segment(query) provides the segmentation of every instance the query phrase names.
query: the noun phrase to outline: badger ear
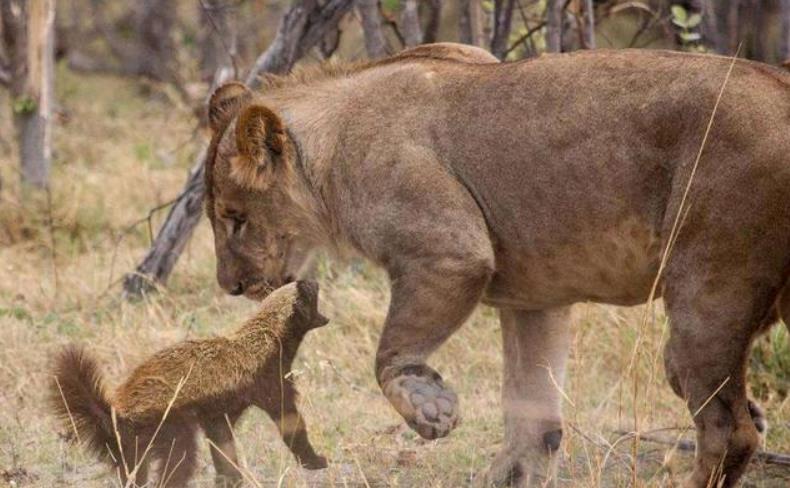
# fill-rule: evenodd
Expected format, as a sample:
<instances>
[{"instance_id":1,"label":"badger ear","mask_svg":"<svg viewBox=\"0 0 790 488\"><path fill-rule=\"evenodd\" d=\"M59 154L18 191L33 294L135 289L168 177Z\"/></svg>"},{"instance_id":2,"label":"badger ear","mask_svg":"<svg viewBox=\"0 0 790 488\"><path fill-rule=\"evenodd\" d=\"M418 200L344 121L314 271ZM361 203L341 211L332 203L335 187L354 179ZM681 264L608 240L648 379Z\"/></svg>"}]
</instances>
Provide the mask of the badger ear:
<instances>
[{"instance_id":1,"label":"badger ear","mask_svg":"<svg viewBox=\"0 0 790 488\"><path fill-rule=\"evenodd\" d=\"M284 125L280 117L267 107L260 105L251 105L242 110L238 117L236 125L236 140L239 156L231 161L233 175L239 184L252 188L261 189L265 188L270 181L267 177L279 162L283 153L287 136Z\"/></svg>"},{"instance_id":2,"label":"badger ear","mask_svg":"<svg viewBox=\"0 0 790 488\"><path fill-rule=\"evenodd\" d=\"M209 126L214 133L219 131L228 124L233 117L239 112L244 104L249 102L252 98L252 91L243 84L239 82L227 82L216 89L209 99L208 110L208 118Z\"/></svg>"}]
</instances>

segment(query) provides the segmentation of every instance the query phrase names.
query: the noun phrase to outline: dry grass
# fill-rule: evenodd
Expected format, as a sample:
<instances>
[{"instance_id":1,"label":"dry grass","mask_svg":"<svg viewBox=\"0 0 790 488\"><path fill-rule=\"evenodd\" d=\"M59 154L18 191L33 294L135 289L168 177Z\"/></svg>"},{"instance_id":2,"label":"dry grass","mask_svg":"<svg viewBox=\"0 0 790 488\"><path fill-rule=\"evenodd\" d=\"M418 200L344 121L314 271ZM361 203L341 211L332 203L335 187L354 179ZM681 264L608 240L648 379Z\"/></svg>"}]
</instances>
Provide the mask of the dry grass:
<instances>
[{"instance_id":1,"label":"dry grass","mask_svg":"<svg viewBox=\"0 0 790 488\"><path fill-rule=\"evenodd\" d=\"M149 300L133 304L122 302L116 281L143 253L149 238L144 224L119 237L129 224L178 193L191 160L192 120L185 110L174 108L164 95L118 79L79 77L63 72L58 91L69 121L57 128L55 168L51 210L45 198L31 199L20 205L10 146L8 111L0 115L0 159L5 186L0 195L0 443L0 486L106 486L114 484L106 469L64 441L61 430L47 414L43 401L49 360L54 350L70 341L86 342L105 364L108 377L118 381L137 361L166 344L234 327L254 309L256 304L222 295L214 280L212 244L207 226L201 225L165 291ZM236 433L247 467L261 485L301 486L312 483L363 486L462 486L489 462L502 439L499 397L502 346L494 311L484 308L437 354L432 363L459 392L464 421L449 438L427 443L408 430L380 393L372 374L373 357L388 298L385 276L364 264L341 268L324 259L320 270L323 306L334 323L309 334L294 368L310 433L318 451L335 462L317 478L298 469L276 434L275 426L260 412L250 412ZM635 405L641 428L674 439L691 422L684 406L664 382L660 352L667 326L659 304L642 336L638 336L643 308L625 309L590 304L578 306L574 317L575 337L566 390L566 432L561 473L564 487L631 486L633 464L630 441L614 432L632 428ZM765 447L774 451L790 451L790 379L790 341L783 329L775 329L769 339L761 339L752 367L752 385L772 424ZM640 486L666 486L681 479L690 466L691 454L667 446L641 442L636 461ZM790 470L753 464L747 479L755 487L781 487L790 483ZM204 440L198 486L210 485L214 477ZM638 341L635 368L641 383L635 400L627 369ZM54 229L46 223L51 213Z\"/></svg>"}]
</instances>

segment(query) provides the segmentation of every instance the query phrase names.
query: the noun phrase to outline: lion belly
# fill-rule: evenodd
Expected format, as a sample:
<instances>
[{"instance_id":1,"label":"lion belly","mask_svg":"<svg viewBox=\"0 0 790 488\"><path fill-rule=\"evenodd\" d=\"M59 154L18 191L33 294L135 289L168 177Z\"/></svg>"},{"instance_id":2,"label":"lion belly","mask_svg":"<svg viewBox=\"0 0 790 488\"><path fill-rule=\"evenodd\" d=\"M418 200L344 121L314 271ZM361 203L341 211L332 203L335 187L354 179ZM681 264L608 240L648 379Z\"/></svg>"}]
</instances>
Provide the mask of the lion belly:
<instances>
[{"instance_id":1,"label":"lion belly","mask_svg":"<svg viewBox=\"0 0 790 488\"><path fill-rule=\"evenodd\" d=\"M519 252L501 251L497 257L497 269L486 291L484 302L495 306L528 309L540 309L583 301L591 301L623 305L634 305L646 300L657 276L662 246L656 230L634 219L628 219L602 233L587 235L573 243L553 246L548 243L531 247Z\"/></svg>"}]
</instances>

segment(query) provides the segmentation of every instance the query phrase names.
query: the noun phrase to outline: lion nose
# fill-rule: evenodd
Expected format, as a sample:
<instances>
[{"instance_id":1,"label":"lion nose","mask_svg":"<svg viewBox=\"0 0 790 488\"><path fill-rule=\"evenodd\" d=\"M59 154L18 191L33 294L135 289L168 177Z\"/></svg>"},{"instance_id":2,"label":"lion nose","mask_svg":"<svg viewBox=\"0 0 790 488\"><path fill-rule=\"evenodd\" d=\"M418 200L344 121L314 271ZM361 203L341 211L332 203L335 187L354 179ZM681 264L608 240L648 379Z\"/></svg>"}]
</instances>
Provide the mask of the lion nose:
<instances>
[{"instance_id":1,"label":"lion nose","mask_svg":"<svg viewBox=\"0 0 790 488\"><path fill-rule=\"evenodd\" d=\"M238 282L229 292L229 294L235 296L242 295L244 291L244 287L242 283Z\"/></svg>"}]
</instances>

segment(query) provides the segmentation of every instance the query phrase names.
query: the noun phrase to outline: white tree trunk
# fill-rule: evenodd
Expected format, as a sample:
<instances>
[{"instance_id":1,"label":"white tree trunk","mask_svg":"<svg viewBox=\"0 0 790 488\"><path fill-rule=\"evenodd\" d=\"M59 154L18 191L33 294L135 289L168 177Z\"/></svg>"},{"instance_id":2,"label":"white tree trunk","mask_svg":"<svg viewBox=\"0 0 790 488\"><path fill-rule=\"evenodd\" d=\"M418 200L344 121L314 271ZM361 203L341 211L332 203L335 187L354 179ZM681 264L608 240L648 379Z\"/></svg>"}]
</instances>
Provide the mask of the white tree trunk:
<instances>
[{"instance_id":1,"label":"white tree trunk","mask_svg":"<svg viewBox=\"0 0 790 488\"><path fill-rule=\"evenodd\" d=\"M584 0L585 25L584 36L586 49L595 49L596 45L595 40L595 31L594 8L593 0Z\"/></svg>"},{"instance_id":2,"label":"white tree trunk","mask_svg":"<svg viewBox=\"0 0 790 488\"><path fill-rule=\"evenodd\" d=\"M403 9L400 21L405 47L413 47L423 42L423 37L419 15L419 7L418 0L405 0L403 3Z\"/></svg>"},{"instance_id":3,"label":"white tree trunk","mask_svg":"<svg viewBox=\"0 0 790 488\"><path fill-rule=\"evenodd\" d=\"M51 142L54 71L54 27L55 9L54 0L30 0L27 5L26 16L25 62L25 77L20 92L16 94L14 103L15 119L18 136L22 183L37 188L47 188L51 162Z\"/></svg>"}]
</instances>

